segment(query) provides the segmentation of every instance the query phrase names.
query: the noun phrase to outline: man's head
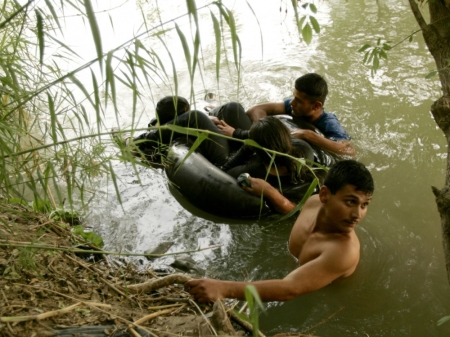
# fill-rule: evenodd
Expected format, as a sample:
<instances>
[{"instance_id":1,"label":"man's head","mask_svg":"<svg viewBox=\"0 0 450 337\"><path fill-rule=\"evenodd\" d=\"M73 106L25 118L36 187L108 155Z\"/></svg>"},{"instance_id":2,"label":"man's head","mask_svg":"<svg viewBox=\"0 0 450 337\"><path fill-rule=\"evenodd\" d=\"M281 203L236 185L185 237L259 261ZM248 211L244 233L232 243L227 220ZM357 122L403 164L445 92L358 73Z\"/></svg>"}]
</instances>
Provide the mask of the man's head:
<instances>
[{"instance_id":1,"label":"man's head","mask_svg":"<svg viewBox=\"0 0 450 337\"><path fill-rule=\"evenodd\" d=\"M325 216L325 223L333 229L343 233L350 233L354 228L365 216L367 211L367 207L371 201L374 188L373 178L370 173L364 165L354 160L343 160L333 165L330 169L322 187L319 193L319 197L323 205L322 211Z\"/></svg>"},{"instance_id":2,"label":"man's head","mask_svg":"<svg viewBox=\"0 0 450 337\"><path fill-rule=\"evenodd\" d=\"M188 101L184 98L180 96L167 96L158 101L156 108L156 114L159 121L160 125L163 125L172 120L177 116L182 114L190 110L190 106Z\"/></svg>"},{"instance_id":3,"label":"man's head","mask_svg":"<svg viewBox=\"0 0 450 337\"><path fill-rule=\"evenodd\" d=\"M307 99L312 102L319 101L324 105L325 100L328 93L328 88L327 83L321 75L314 73L308 73L296 79L295 84L295 88L296 90L305 94Z\"/></svg>"},{"instance_id":4,"label":"man's head","mask_svg":"<svg viewBox=\"0 0 450 337\"><path fill-rule=\"evenodd\" d=\"M295 82L294 97L291 102L292 114L297 117L301 117L313 123L320 115L322 113L325 100L328 93L328 87L326 81L319 75L315 73L309 73L298 78Z\"/></svg>"},{"instance_id":5,"label":"man's head","mask_svg":"<svg viewBox=\"0 0 450 337\"><path fill-rule=\"evenodd\" d=\"M357 191L361 191L368 195L372 195L374 190L374 182L371 174L363 164L354 160L342 160L333 165L330 169L325 179L324 184L330 191L333 194L335 194L346 185L353 185Z\"/></svg>"}]
</instances>

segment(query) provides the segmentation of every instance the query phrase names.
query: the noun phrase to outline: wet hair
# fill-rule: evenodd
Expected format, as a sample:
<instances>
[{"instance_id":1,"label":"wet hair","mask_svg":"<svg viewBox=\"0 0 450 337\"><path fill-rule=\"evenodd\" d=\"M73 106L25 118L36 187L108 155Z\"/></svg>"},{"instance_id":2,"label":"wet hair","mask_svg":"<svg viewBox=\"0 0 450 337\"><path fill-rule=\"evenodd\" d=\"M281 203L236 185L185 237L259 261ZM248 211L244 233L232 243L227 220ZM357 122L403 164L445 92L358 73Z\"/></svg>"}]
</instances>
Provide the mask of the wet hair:
<instances>
[{"instance_id":1,"label":"wet hair","mask_svg":"<svg viewBox=\"0 0 450 337\"><path fill-rule=\"evenodd\" d=\"M160 125L163 125L170 121L174 119L178 116L188 111L190 106L188 101L184 98L180 96L167 96L159 100L156 106L156 114L159 121Z\"/></svg>"},{"instance_id":2,"label":"wet hair","mask_svg":"<svg viewBox=\"0 0 450 337\"><path fill-rule=\"evenodd\" d=\"M304 93L309 101L313 102L320 101L324 105L328 92L328 88L327 83L323 77L318 74L314 73L308 73L296 79L295 84L295 89L300 92Z\"/></svg>"},{"instance_id":3,"label":"wet hair","mask_svg":"<svg viewBox=\"0 0 450 337\"><path fill-rule=\"evenodd\" d=\"M342 160L333 165L330 169L325 179L324 184L330 191L334 195L347 184L355 186L355 189L371 195L374 191L374 182L371 174L363 164L354 160Z\"/></svg>"},{"instance_id":4,"label":"wet hair","mask_svg":"<svg viewBox=\"0 0 450 337\"><path fill-rule=\"evenodd\" d=\"M273 150L278 152L292 155L296 155L292 142L289 130L277 117L270 116L261 119L252 125L249 132L249 138L253 140L263 147L267 149ZM298 183L297 170L297 166L295 161L285 156L281 156L277 155L275 158L275 164L278 166L283 166L287 168L293 183ZM255 147L254 149L261 159L264 164L269 165L272 158L264 150Z\"/></svg>"}]
</instances>

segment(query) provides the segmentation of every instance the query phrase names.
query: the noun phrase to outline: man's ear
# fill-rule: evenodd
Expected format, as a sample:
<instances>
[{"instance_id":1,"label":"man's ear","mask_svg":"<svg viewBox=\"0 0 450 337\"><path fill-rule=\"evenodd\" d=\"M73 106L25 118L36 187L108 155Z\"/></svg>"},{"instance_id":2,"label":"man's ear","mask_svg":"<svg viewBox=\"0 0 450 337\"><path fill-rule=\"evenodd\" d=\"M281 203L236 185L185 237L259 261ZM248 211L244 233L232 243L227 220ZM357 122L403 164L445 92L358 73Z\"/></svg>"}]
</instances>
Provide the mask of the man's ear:
<instances>
[{"instance_id":1,"label":"man's ear","mask_svg":"<svg viewBox=\"0 0 450 337\"><path fill-rule=\"evenodd\" d=\"M328 199L331 194L331 191L324 185L322 186L321 187L319 193L319 198L322 203L326 203Z\"/></svg>"},{"instance_id":2,"label":"man's ear","mask_svg":"<svg viewBox=\"0 0 450 337\"><path fill-rule=\"evenodd\" d=\"M323 106L322 102L318 101L317 100L314 104L314 105L313 109L317 111L317 110L322 111L323 107Z\"/></svg>"}]
</instances>

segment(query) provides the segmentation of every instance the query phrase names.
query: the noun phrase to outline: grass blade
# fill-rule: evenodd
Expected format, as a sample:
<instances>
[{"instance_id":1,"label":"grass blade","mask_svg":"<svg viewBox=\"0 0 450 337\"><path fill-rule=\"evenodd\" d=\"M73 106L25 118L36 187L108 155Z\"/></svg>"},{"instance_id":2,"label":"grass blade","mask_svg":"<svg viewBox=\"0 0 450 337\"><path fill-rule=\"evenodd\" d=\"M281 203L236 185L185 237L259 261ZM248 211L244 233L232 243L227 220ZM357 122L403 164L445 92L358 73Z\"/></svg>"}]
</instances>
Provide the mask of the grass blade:
<instances>
[{"instance_id":1,"label":"grass blade","mask_svg":"<svg viewBox=\"0 0 450 337\"><path fill-rule=\"evenodd\" d=\"M213 23L214 33L215 33L216 49L216 80L219 84L219 80L220 76L219 77L220 69L221 48L221 35L220 26L219 22L213 12L210 12Z\"/></svg>"},{"instance_id":2,"label":"grass blade","mask_svg":"<svg viewBox=\"0 0 450 337\"><path fill-rule=\"evenodd\" d=\"M188 70L191 77L192 77L192 73L191 56L190 52L185 35L184 35L177 24L175 24L176 30L180 39L183 49L187 65L188 65Z\"/></svg>"},{"instance_id":3,"label":"grass blade","mask_svg":"<svg viewBox=\"0 0 450 337\"><path fill-rule=\"evenodd\" d=\"M91 1L89 0L84 0L85 10L86 8L86 14L88 18L97 53L97 55L99 62L100 68L102 71L102 62L101 62L103 55L102 45L100 32L96 19L92 6Z\"/></svg>"},{"instance_id":4,"label":"grass blade","mask_svg":"<svg viewBox=\"0 0 450 337\"><path fill-rule=\"evenodd\" d=\"M41 66L43 64L44 48L45 48L44 43L43 18L39 10L35 10L36 17L37 21L37 34L39 45L39 58Z\"/></svg>"},{"instance_id":5,"label":"grass blade","mask_svg":"<svg viewBox=\"0 0 450 337\"><path fill-rule=\"evenodd\" d=\"M298 211L301 210L307 199L311 196L319 182L317 178L315 178L311 183L307 191L303 197L299 204L297 204L295 208L281 218L279 221L282 221L290 217Z\"/></svg>"}]
</instances>

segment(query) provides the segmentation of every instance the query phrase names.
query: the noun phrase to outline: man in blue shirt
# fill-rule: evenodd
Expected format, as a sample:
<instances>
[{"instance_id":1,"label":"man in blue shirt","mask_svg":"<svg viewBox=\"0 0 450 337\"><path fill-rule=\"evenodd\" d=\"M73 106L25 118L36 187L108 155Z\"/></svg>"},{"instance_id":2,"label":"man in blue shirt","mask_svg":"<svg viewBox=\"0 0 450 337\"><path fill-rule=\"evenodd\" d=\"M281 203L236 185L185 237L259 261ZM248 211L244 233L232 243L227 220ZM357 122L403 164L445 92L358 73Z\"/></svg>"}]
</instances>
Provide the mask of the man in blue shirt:
<instances>
[{"instance_id":1,"label":"man in blue shirt","mask_svg":"<svg viewBox=\"0 0 450 337\"><path fill-rule=\"evenodd\" d=\"M345 131L334 114L325 112L323 107L328 91L327 83L321 76L315 73L309 73L298 78L295 82L295 87L293 93L294 98L287 99L282 102L271 102L257 105L248 109L246 113L252 122L256 121L269 115L277 115L286 114L312 124L316 128L323 134L321 135L311 130L305 129L296 129L291 131L292 136L306 141L321 148L337 154L351 157L355 157L355 151L351 141L351 137ZM235 129L231 127L221 120L217 126L226 135L233 136Z\"/></svg>"}]
</instances>

